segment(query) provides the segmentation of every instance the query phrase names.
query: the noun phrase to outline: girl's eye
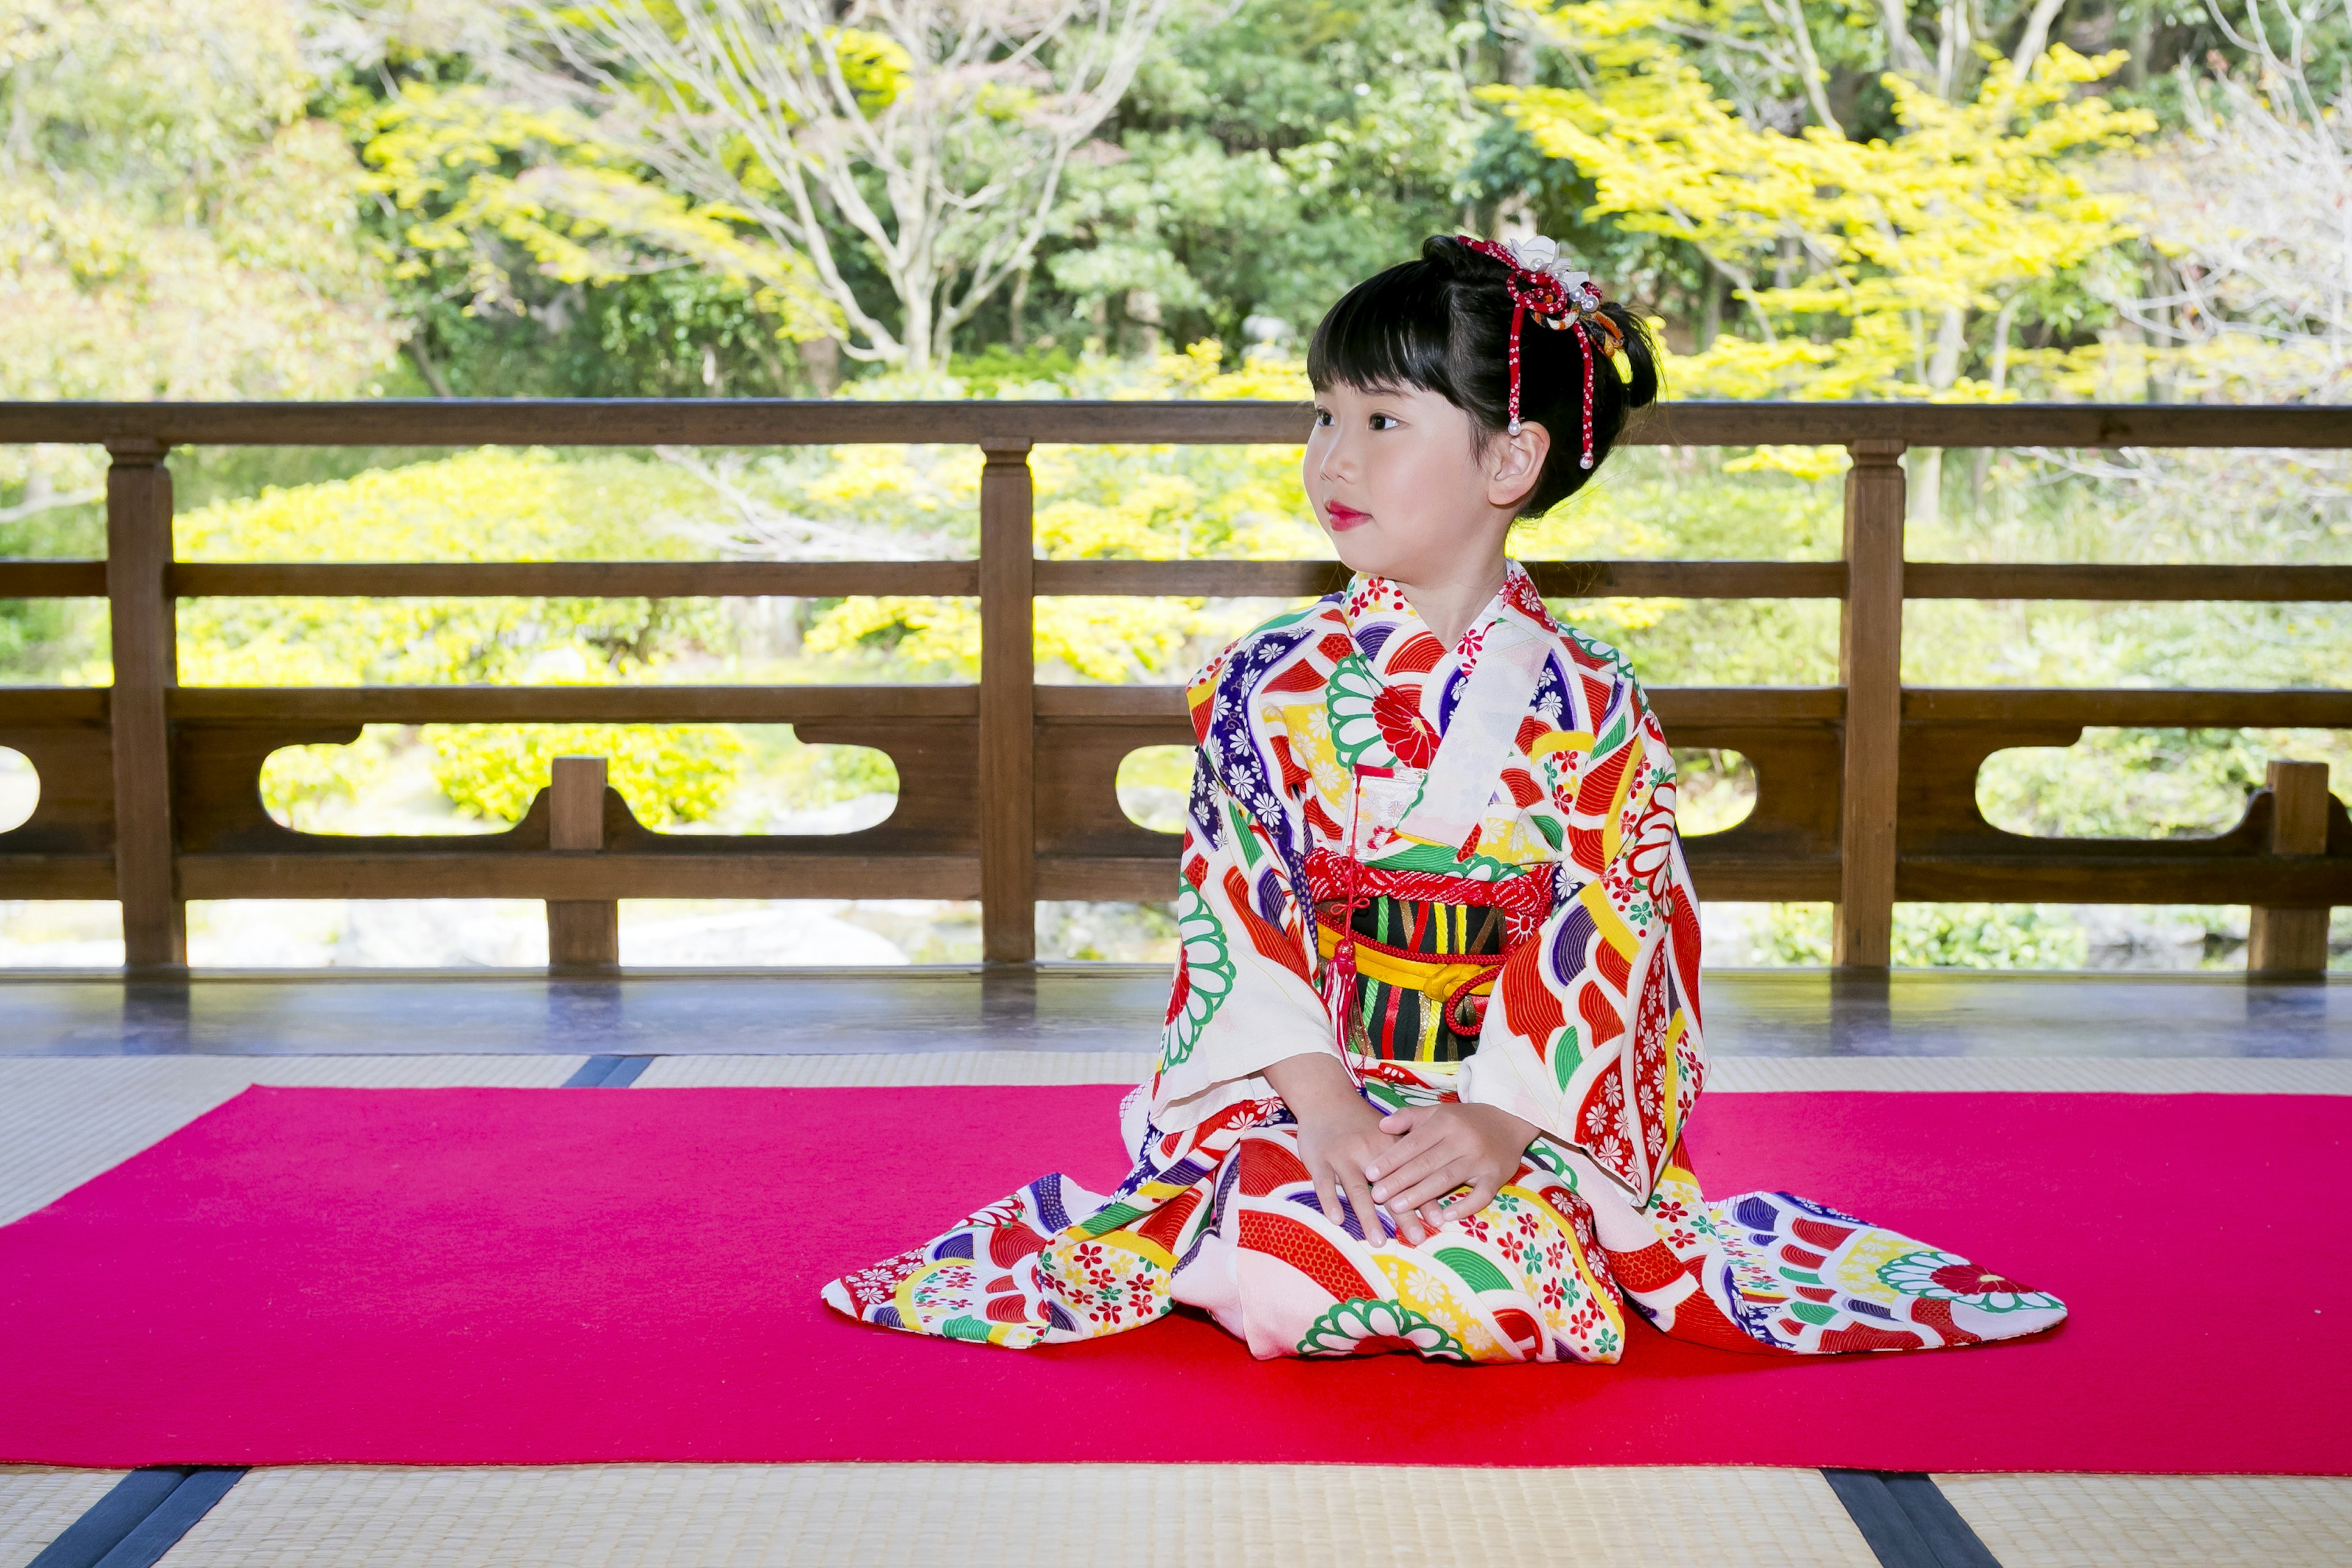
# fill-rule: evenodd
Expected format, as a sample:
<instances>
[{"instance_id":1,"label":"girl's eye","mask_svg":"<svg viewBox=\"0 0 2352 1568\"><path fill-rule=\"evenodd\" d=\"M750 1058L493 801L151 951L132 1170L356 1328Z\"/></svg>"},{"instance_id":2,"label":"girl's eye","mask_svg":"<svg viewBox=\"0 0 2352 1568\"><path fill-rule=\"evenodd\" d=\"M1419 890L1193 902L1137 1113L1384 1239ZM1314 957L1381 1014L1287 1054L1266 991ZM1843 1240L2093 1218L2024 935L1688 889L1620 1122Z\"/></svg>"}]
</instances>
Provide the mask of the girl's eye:
<instances>
[{"instance_id":1,"label":"girl's eye","mask_svg":"<svg viewBox=\"0 0 2352 1568\"><path fill-rule=\"evenodd\" d=\"M1375 430L1383 430L1398 426L1400 423L1393 416L1383 414L1374 414L1369 417L1369 426Z\"/></svg>"},{"instance_id":2,"label":"girl's eye","mask_svg":"<svg viewBox=\"0 0 2352 1568\"><path fill-rule=\"evenodd\" d=\"M1333 423L1333 417L1328 409L1318 406L1315 410L1315 423L1318 427L1328 426Z\"/></svg>"}]
</instances>

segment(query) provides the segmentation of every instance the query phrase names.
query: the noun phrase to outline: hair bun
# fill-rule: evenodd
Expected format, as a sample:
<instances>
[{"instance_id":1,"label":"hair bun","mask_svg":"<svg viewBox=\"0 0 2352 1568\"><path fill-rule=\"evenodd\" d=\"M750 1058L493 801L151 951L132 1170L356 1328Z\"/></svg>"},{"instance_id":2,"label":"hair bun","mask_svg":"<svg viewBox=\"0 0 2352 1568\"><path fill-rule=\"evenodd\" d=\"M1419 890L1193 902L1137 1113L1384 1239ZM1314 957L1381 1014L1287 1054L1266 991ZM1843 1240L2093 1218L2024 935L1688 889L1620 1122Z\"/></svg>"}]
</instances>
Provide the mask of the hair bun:
<instances>
[{"instance_id":1,"label":"hair bun","mask_svg":"<svg viewBox=\"0 0 2352 1568\"><path fill-rule=\"evenodd\" d=\"M1617 441L1629 413L1656 400L1659 379L1655 351L1645 325L1622 305L1605 300L1590 276L1561 258L1557 244L1523 241L1515 248L1463 237L1432 236L1417 259L1394 267L1351 289L1321 320L1310 342L1307 369L1314 384L1433 390L1466 413L1484 439L1507 433L1516 420L1540 424L1551 438L1541 471L1518 510L1521 516L1539 515L1575 491ZM1528 329L1529 315L1553 330Z\"/></svg>"}]
</instances>

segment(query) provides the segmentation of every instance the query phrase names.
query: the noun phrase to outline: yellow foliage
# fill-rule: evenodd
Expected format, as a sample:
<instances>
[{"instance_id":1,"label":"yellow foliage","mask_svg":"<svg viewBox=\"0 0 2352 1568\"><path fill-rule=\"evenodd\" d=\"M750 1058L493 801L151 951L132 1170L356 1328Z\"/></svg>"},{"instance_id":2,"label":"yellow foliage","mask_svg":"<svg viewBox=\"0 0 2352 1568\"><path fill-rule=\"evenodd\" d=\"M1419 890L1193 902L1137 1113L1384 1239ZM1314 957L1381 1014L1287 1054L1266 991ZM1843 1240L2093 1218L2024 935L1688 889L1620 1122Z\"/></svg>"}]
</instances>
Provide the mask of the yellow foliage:
<instances>
[{"instance_id":1,"label":"yellow foliage","mask_svg":"<svg viewBox=\"0 0 2352 1568\"><path fill-rule=\"evenodd\" d=\"M462 815L516 822L550 781L554 756L597 755L608 759L608 781L642 823L656 827L708 819L720 810L740 780L747 747L732 729L723 725L500 724L425 725L422 737L432 749L435 778Z\"/></svg>"},{"instance_id":2,"label":"yellow foliage","mask_svg":"<svg viewBox=\"0 0 2352 1568\"><path fill-rule=\"evenodd\" d=\"M1289 558L1328 553L1313 524L1299 479L1300 447L1161 446L1038 447L1034 453L1037 548L1048 559ZM1166 675L1189 661L1188 643L1224 627L1202 599L1047 599L1036 610L1036 658L1086 679L1115 681ZM801 497L827 508L890 517L909 529L975 511L981 460L970 448L844 447L831 453L829 469L801 483ZM881 654L906 667L965 679L978 672L979 634L977 605L965 601L895 596L848 599L817 617L804 642L811 652ZM1210 339L1143 367L1121 367L1085 395L1124 398L1306 399L1311 393L1299 362L1255 356L1236 370L1223 368L1221 345Z\"/></svg>"},{"instance_id":3,"label":"yellow foliage","mask_svg":"<svg viewBox=\"0 0 2352 1568\"><path fill-rule=\"evenodd\" d=\"M1728 396L1998 398L2009 391L2000 377L1961 374L1965 327L1970 316L2014 306L2028 289L2076 268L2134 236L2128 198L2092 187L2089 161L2154 130L2153 118L2080 90L2114 71L2123 55L2090 59L2054 45L2023 79L1996 59L1973 101L1949 103L1896 75L1884 78L1905 132L1892 141L1852 142L1820 125L1791 136L1748 123L1648 26L1660 0L1599 0L1553 10L1606 68L1593 89L1490 89L1548 155L1571 160L1597 186L1591 216L1690 243L1735 284L1756 335L1726 336L1667 369L1676 393ZM1995 364L2011 363L2004 341L1991 348Z\"/></svg>"},{"instance_id":4,"label":"yellow foliage","mask_svg":"<svg viewBox=\"0 0 2352 1568\"><path fill-rule=\"evenodd\" d=\"M685 554L686 542L646 522L700 500L690 479L671 467L614 455L566 461L542 450L486 448L453 458L212 504L174 519L179 558L198 561L519 561ZM705 607L677 601L280 597L191 600L180 613L182 678L192 685L319 686L463 682L601 683L659 665L658 641L691 639L704 631ZM490 818L518 815L549 757L566 750L596 750L614 758L615 782L647 823L698 819L725 801L740 769L733 731L709 726L500 727L436 730L436 774L459 808ZM310 750L272 764L265 792L273 809L357 789L390 755L383 742L368 738L350 747Z\"/></svg>"},{"instance_id":5,"label":"yellow foliage","mask_svg":"<svg viewBox=\"0 0 2352 1568\"><path fill-rule=\"evenodd\" d=\"M824 33L845 81L857 97L861 110L869 117L891 106L913 79L913 58L903 44L885 34L855 27L834 27Z\"/></svg>"},{"instance_id":6,"label":"yellow foliage","mask_svg":"<svg viewBox=\"0 0 2352 1568\"><path fill-rule=\"evenodd\" d=\"M395 268L402 276L420 276L438 259L462 260L476 303L516 308L499 242L519 248L542 274L565 283L606 284L642 269L635 251L644 248L680 258L751 294L757 306L781 319L780 335L806 341L838 331L839 310L825 298L805 257L758 236L739 210L721 204L691 202L640 177L597 141L590 125L567 109L528 107L472 85L445 89L410 80L395 97L355 107L349 118L370 173L366 183L404 214L403 236L409 253Z\"/></svg>"},{"instance_id":7,"label":"yellow foliage","mask_svg":"<svg viewBox=\"0 0 2352 1568\"><path fill-rule=\"evenodd\" d=\"M978 448L867 445L836 447L829 452L829 469L802 484L802 494L810 501L855 512L910 512L942 517L975 510L983 458Z\"/></svg>"},{"instance_id":8,"label":"yellow foliage","mask_svg":"<svg viewBox=\"0 0 2352 1568\"><path fill-rule=\"evenodd\" d=\"M861 650L889 653L909 666L950 671L968 677L977 672L980 648L980 624L977 603L962 599L890 595L850 597L817 619L804 637L804 646L812 652L853 653Z\"/></svg>"},{"instance_id":9,"label":"yellow foliage","mask_svg":"<svg viewBox=\"0 0 2352 1568\"><path fill-rule=\"evenodd\" d=\"M616 456L566 462L543 450L488 448L454 458L218 503L180 514L173 522L179 558L194 561L468 561L684 555L686 542L642 526L649 517L699 502L690 479L669 467ZM691 631L698 606L643 600L348 599L293 598L194 600L181 611L183 678L192 684L339 685L541 679L587 679L654 661L648 641L656 626Z\"/></svg>"},{"instance_id":10,"label":"yellow foliage","mask_svg":"<svg viewBox=\"0 0 2352 1568\"><path fill-rule=\"evenodd\" d=\"M1762 446L1724 462L1723 473L1779 472L1809 481L1817 481L1845 474L1852 460L1846 449L1832 446Z\"/></svg>"}]
</instances>

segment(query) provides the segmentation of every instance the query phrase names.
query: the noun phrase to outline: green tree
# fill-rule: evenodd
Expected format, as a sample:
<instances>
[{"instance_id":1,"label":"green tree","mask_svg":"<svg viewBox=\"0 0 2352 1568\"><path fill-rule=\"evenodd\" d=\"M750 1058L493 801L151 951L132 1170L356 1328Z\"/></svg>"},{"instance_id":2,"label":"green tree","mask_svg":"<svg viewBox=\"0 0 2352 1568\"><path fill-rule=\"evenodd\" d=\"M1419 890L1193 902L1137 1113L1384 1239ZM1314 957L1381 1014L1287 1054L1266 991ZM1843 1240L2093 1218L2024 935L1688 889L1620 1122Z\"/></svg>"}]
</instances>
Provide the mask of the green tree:
<instances>
[{"instance_id":1,"label":"green tree","mask_svg":"<svg viewBox=\"0 0 2352 1568\"><path fill-rule=\"evenodd\" d=\"M395 340L380 267L359 233L354 205L360 173L340 132L305 110L310 88L291 14L280 0L0 0L0 399L329 397L370 390ZM89 447L0 447L0 553L94 552L102 454ZM90 636L91 617L69 601L0 605L0 653L51 663L58 647Z\"/></svg>"},{"instance_id":2,"label":"green tree","mask_svg":"<svg viewBox=\"0 0 2352 1568\"><path fill-rule=\"evenodd\" d=\"M834 322L803 258L746 237L736 210L673 195L598 140L594 127L569 109L518 103L475 81L445 86L413 78L384 96L353 93L342 114L365 165L375 225L394 254L392 274L413 325L404 345L421 377L435 393L524 390L507 377L484 377L470 365L454 376L443 363L511 339L510 323L532 318L544 333L540 351L576 337L642 374L648 353L665 362L675 328L686 327L696 378L654 372L658 391L720 391L719 347L750 351L772 385L786 380L777 342L822 338ZM599 390L583 366L557 368L550 392Z\"/></svg>"},{"instance_id":3,"label":"green tree","mask_svg":"<svg viewBox=\"0 0 2352 1568\"><path fill-rule=\"evenodd\" d=\"M1197 0L1164 30L1168 44L1140 72L1103 142L1072 173L1070 198L1056 216L1033 321L1055 337L1075 332L1112 351L1157 352L1162 333L1184 342L1213 333L1238 351L1249 316L1264 318L1261 332L1304 331L1349 284L1411 254L1424 235L1455 230L1466 220L1460 177L1496 117L1470 97L1471 83L1492 68L1482 48L1491 38L1478 8L1433 0L1369 8L1328 0L1246 0L1238 5Z\"/></svg>"},{"instance_id":4,"label":"green tree","mask_svg":"<svg viewBox=\"0 0 2352 1568\"><path fill-rule=\"evenodd\" d=\"M603 141L655 173L667 188L730 213L771 252L805 268L831 310L843 353L923 374L948 360L957 329L1028 265L1056 204L1068 159L1117 104L1150 44L1168 0L1087 0L1049 7L1007 6L992 0L842 7L803 0L746 7L719 0L594 0L562 6L523 0L545 68L520 79L523 89L574 102ZM888 289L887 302L873 300L842 261L853 250Z\"/></svg>"},{"instance_id":5,"label":"green tree","mask_svg":"<svg viewBox=\"0 0 2352 1568\"><path fill-rule=\"evenodd\" d=\"M0 271L11 297L0 318L0 395L16 398L313 396L361 390L392 343L378 268L358 239L354 206L359 171L336 128L305 114L308 78L286 6L273 0L0 0Z\"/></svg>"}]
</instances>

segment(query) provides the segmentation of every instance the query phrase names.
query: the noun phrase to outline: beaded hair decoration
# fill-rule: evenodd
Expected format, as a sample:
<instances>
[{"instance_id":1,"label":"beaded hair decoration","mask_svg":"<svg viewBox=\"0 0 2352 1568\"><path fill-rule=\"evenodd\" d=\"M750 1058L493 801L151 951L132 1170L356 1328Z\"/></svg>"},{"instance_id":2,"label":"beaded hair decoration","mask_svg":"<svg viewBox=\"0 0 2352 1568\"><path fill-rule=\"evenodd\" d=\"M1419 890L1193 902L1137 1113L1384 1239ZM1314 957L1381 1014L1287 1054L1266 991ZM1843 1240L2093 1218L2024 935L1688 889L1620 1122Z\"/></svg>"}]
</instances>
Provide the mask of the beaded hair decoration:
<instances>
[{"instance_id":1,"label":"beaded hair decoration","mask_svg":"<svg viewBox=\"0 0 2352 1568\"><path fill-rule=\"evenodd\" d=\"M1550 331L1577 330L1584 346L1580 467L1589 470L1594 467L1593 420L1594 363L1605 338L1612 353L1623 347L1622 332L1601 310L1605 296L1589 273L1572 268L1559 258L1557 242L1541 237L1499 243L1458 236L1466 247L1503 263L1508 268L1507 282L1514 305L1508 351L1508 433L1520 432L1520 333L1525 321L1531 313Z\"/></svg>"}]
</instances>

